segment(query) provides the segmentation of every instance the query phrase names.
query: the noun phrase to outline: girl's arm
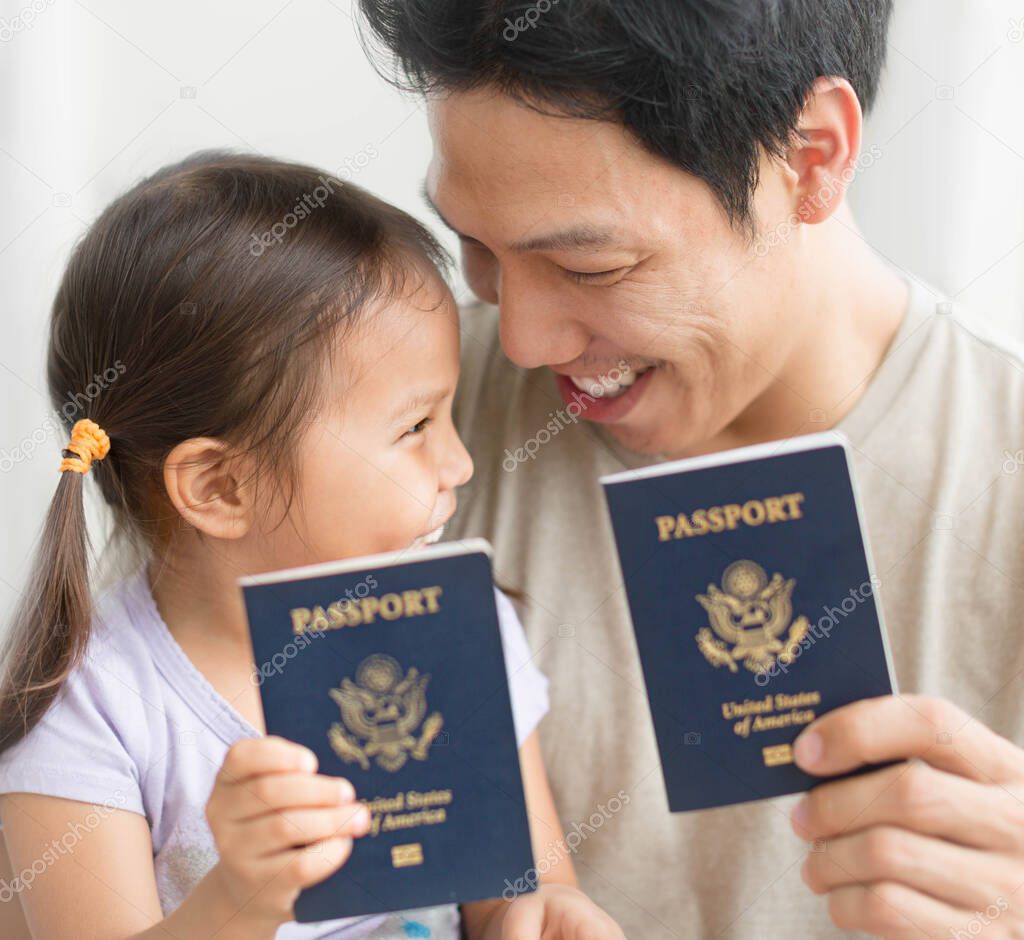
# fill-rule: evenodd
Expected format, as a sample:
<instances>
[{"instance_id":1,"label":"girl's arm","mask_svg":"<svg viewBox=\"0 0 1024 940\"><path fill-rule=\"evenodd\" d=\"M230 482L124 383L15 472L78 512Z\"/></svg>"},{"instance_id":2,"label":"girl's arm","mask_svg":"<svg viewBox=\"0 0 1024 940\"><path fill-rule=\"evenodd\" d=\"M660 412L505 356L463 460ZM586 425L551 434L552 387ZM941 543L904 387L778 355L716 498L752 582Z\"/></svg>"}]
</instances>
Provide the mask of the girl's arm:
<instances>
[{"instance_id":1,"label":"girl's arm","mask_svg":"<svg viewBox=\"0 0 1024 940\"><path fill-rule=\"evenodd\" d=\"M469 903L462 907L464 926L469 940L540 940L541 935L552 940L625 940L617 925L599 908L577 889L576 877L557 814L541 752L538 733L534 731L520 749L520 759L535 865L535 871L521 873L524 883L541 884L537 892L525 893L513 901L493 900ZM542 868L544 873L538 876L537 868Z\"/></svg>"},{"instance_id":2,"label":"girl's arm","mask_svg":"<svg viewBox=\"0 0 1024 940\"><path fill-rule=\"evenodd\" d=\"M7 940L32 940L22 909L19 894L14 888L14 877L2 832L0 832L0 886L7 886L0 888L0 935Z\"/></svg>"},{"instance_id":3,"label":"girl's arm","mask_svg":"<svg viewBox=\"0 0 1024 940\"><path fill-rule=\"evenodd\" d=\"M150 832L147 820L136 813L59 798L20 793L0 797L0 815L14 873L31 873L31 881L18 892L33 939L40 940L74 937L83 940L121 940L151 938L224 938L272 939L276 927L262 927L244 913L233 909L217 882L216 866L167 919L163 918L156 889Z\"/></svg>"},{"instance_id":4,"label":"girl's arm","mask_svg":"<svg viewBox=\"0 0 1024 940\"><path fill-rule=\"evenodd\" d=\"M219 856L218 862L169 916L163 918L156 883L149 823L142 815L77 801L25 793L0 796L0 816L14 872L31 872L19 895L34 940L204 940L273 940L279 925L293 919L293 903L302 888L323 880L348 860L353 839L366 834L370 816L346 780L317 774L314 753L276 736L242 740L231 747L215 781L206 812Z\"/></svg>"}]
</instances>

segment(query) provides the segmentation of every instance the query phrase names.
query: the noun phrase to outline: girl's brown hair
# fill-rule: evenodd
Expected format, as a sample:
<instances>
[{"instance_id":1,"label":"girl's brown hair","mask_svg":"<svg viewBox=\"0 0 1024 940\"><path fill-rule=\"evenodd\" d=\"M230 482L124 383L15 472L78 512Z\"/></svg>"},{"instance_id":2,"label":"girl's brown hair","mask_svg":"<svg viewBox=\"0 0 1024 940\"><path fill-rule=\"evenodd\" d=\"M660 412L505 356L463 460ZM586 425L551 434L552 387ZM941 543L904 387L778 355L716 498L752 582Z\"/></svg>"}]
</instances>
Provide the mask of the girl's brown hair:
<instances>
[{"instance_id":1,"label":"girl's brown hair","mask_svg":"<svg viewBox=\"0 0 1024 940\"><path fill-rule=\"evenodd\" d=\"M70 428L75 419L90 418L108 432L110 454L91 468L117 531L136 544L156 545L175 519L162 487L162 466L169 452L182 441L203 435L218 438L254 454L258 473L269 468L287 477L291 445L316 409L323 358L336 329L374 301L400 296L408 276L448 264L445 252L419 222L363 190L307 166L224 152L204 152L165 168L135 186L106 209L74 250L53 304L48 359L48 384L52 402ZM83 503L84 474L63 472L46 518L37 558L6 644L0 692L0 753L24 737L45 712L85 649L92 618L88 544Z\"/></svg>"}]
</instances>

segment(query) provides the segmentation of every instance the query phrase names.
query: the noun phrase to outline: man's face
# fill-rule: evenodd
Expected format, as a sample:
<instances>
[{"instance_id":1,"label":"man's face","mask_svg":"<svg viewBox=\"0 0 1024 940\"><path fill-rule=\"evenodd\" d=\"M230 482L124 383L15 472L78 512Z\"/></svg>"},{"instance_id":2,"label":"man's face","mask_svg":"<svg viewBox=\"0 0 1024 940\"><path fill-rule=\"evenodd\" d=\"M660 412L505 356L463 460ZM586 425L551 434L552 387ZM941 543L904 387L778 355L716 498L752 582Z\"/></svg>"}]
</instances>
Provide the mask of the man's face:
<instances>
[{"instance_id":1,"label":"man's face","mask_svg":"<svg viewBox=\"0 0 1024 940\"><path fill-rule=\"evenodd\" d=\"M787 316L785 297L796 275L801 229L767 253L757 252L748 235L733 228L707 184L649 153L617 124L542 115L501 94L483 89L432 98L429 103L434 150L425 190L441 217L460 235L466 281L479 297L500 307L502 344L508 357L523 368L551 367L567 404L579 387L591 398L583 417L603 423L626 448L643 453L673 455L702 452L755 420L753 402L781 379L804 326ZM754 206L761 230L770 230L793 212L783 172L766 162Z\"/></svg>"}]
</instances>

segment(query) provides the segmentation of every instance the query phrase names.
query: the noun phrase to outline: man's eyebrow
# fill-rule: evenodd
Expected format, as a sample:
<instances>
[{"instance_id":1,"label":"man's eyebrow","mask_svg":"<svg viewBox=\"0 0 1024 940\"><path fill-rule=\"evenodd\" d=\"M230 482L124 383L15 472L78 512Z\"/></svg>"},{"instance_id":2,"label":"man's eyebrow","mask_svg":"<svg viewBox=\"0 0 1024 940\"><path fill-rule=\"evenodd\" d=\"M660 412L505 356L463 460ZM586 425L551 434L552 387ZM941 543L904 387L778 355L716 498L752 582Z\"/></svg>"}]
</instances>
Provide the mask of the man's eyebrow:
<instances>
[{"instance_id":1,"label":"man's eyebrow","mask_svg":"<svg viewBox=\"0 0 1024 940\"><path fill-rule=\"evenodd\" d=\"M606 247L616 241L616 235L613 229L588 223L581 223L563 230L522 239L511 245L512 250L521 252L571 250L595 250ZM443 214L431 198L425 181L420 189L422 197L435 216L449 229L462 240L480 245L479 240L459 231Z\"/></svg>"},{"instance_id":2,"label":"man's eyebrow","mask_svg":"<svg viewBox=\"0 0 1024 940\"><path fill-rule=\"evenodd\" d=\"M587 223L581 223L559 231L526 238L512 244L512 249L520 252L570 250L593 250L606 247L615 241L615 234L612 229Z\"/></svg>"},{"instance_id":3,"label":"man's eyebrow","mask_svg":"<svg viewBox=\"0 0 1024 940\"><path fill-rule=\"evenodd\" d=\"M444 216L431 197L428 191L425 180L421 187L421 195L429 208L438 219L450 230L462 240L479 244L478 240L461 232Z\"/></svg>"}]
</instances>

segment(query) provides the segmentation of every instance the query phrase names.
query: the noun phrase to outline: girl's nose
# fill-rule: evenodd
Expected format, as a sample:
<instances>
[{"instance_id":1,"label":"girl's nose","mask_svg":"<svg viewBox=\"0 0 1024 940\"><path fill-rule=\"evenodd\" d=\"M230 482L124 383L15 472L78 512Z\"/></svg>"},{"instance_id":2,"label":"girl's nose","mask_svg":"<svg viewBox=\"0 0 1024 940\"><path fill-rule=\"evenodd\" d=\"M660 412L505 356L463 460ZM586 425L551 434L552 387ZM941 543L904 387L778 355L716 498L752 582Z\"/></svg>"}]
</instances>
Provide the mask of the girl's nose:
<instances>
[{"instance_id":1,"label":"girl's nose","mask_svg":"<svg viewBox=\"0 0 1024 940\"><path fill-rule=\"evenodd\" d=\"M451 441L446 452L446 457L441 475L441 484L443 489L454 489L466 483L471 478L474 469L473 461L453 426L451 434Z\"/></svg>"}]
</instances>

